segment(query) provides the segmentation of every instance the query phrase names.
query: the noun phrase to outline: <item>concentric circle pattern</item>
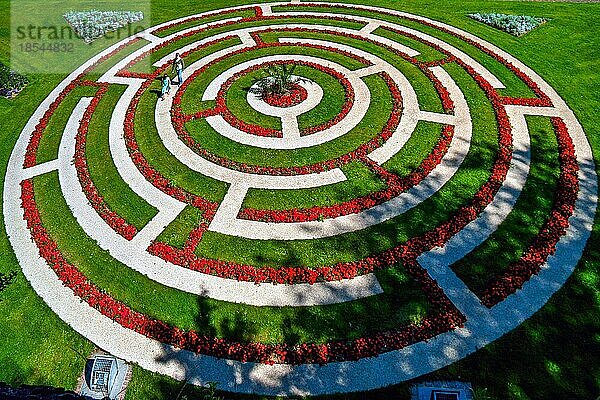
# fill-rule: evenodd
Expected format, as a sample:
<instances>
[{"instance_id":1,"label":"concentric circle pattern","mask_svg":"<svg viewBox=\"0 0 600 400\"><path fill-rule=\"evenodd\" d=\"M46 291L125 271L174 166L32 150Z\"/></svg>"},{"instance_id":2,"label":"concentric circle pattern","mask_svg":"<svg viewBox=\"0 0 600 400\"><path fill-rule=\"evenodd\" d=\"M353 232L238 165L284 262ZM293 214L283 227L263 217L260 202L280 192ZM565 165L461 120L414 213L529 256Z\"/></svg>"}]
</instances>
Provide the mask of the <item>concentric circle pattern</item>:
<instances>
[{"instance_id":1,"label":"concentric circle pattern","mask_svg":"<svg viewBox=\"0 0 600 400\"><path fill-rule=\"evenodd\" d=\"M11 243L32 286L60 318L99 347L150 370L199 384L213 380L229 391L288 395L359 391L397 383L438 369L462 358L514 328L539 309L573 272L590 232L597 203L597 184L591 149L575 115L553 89L532 70L504 51L466 32L420 16L380 8L329 3L276 3L237 7L181 18L149 29L112 46L83 64L51 92L25 126L9 162L4 193L4 218ZM253 91L270 66L293 65L294 89L288 98L262 98ZM183 78L163 100L158 97L158 79L169 72L176 52L186 60ZM551 177L542 185L535 183L541 175Z\"/></svg>"}]
</instances>

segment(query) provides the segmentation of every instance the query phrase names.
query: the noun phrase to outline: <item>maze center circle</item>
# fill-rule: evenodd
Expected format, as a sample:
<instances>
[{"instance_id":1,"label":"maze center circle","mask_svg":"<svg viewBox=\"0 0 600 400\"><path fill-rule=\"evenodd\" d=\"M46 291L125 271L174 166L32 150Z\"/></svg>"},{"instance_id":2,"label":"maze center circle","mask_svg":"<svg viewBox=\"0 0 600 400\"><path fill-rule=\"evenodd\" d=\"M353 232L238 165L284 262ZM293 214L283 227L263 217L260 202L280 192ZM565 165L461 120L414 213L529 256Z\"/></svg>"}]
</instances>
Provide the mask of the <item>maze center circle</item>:
<instances>
[{"instance_id":1,"label":"maze center circle","mask_svg":"<svg viewBox=\"0 0 600 400\"><path fill-rule=\"evenodd\" d=\"M254 109L266 115L274 116L283 120L287 118L296 118L300 115L305 113L315 108L320 102L323 97L323 89L315 82L309 79L293 75L292 80L294 84L303 88L306 92L306 97L297 103L287 107L278 106L270 104L261 97L260 93L256 92L260 90L260 81L251 86L248 92L247 97L248 104Z\"/></svg>"},{"instance_id":2,"label":"maze center circle","mask_svg":"<svg viewBox=\"0 0 600 400\"><path fill-rule=\"evenodd\" d=\"M279 395L309 395L368 390L411 379L459 360L510 331L539 309L564 283L577 264L592 228L597 202L597 181L590 147L578 120L559 95L530 68L500 49L462 30L419 16L375 7L327 3L295 4L269 3L218 10L163 23L114 45L86 62L56 87L32 115L13 150L6 173L3 210L8 237L30 285L62 320L104 350L153 371L196 384L218 381L222 390ZM477 286L459 264L505 228L527 197L528 173L535 167L528 115L544 120L556 143L556 179L551 208L519 258L486 275L487 283ZM306 98L289 107L276 107L250 93L228 92L237 79L272 63L295 63L323 72L295 82L307 91ZM257 315L242 331L216 335L207 318L203 323L190 321L190 298L232 315ZM447 198L457 196L464 163L473 166L472 154L485 145L495 150L486 163L485 179L473 176L472 194L452 205ZM188 62L180 86L160 100L153 93L153 82L167 71L176 52ZM65 125L55 157L48 159L48 123L66 98L78 100ZM103 255L96 264L71 254L68 237L56 229L56 217L90 253ZM308 249L296 263L263 261L287 248ZM276 321L288 321L307 338L292 339L276 326ZM449 34L474 50L468 54L430 32ZM148 71L140 71L139 62L157 53L163 57ZM528 89L517 95L504 82L507 73ZM116 61L98 80L91 73L107 59ZM477 61L483 55L494 59L497 76ZM108 162L87 149L103 145ZM110 186L98 179L99 171L113 174ZM163 308L146 296L159 290ZM241 120L229 104L242 108L248 119ZM328 25L304 23L313 18L327 19ZM284 155L293 154L307 162L291 163ZM182 310L182 319L166 314L164 310ZM97 119L111 121L101 133ZM101 273L115 270L114 283ZM247 261L257 248L260 260ZM407 28L402 20L427 29ZM110 117L100 111L112 103ZM115 293L121 287L131 288L131 293ZM332 334L314 333L318 326ZM419 42L419 51L406 44ZM322 315L338 315L333 322Z\"/></svg>"},{"instance_id":3,"label":"maze center circle","mask_svg":"<svg viewBox=\"0 0 600 400\"><path fill-rule=\"evenodd\" d=\"M368 109L370 101L370 92L368 87L356 74L344 67L331 61L304 55L274 55L249 60L228 69L212 80L203 93L202 100L207 101L217 100L217 105L224 101L225 91L224 86L237 75L245 71L271 63L293 62L297 64L321 67L328 73L337 73L339 78L346 80L350 89L359 94L347 111L336 123L309 136L301 134L298 124L298 116L307 112L317 106L323 97L323 92L319 85L313 86L300 82L310 95L308 99L297 106L284 109L270 106L262 102L258 102L249 95L248 100L252 108L258 107L260 112L281 118L281 137L264 137L255 133L256 127L245 128L238 126L223 115L207 116L206 121L215 131L229 139L245 145L262 148L288 150L316 146L338 138L353 129L364 117ZM206 60L201 60L189 67L186 75L190 76L206 65Z\"/></svg>"}]
</instances>

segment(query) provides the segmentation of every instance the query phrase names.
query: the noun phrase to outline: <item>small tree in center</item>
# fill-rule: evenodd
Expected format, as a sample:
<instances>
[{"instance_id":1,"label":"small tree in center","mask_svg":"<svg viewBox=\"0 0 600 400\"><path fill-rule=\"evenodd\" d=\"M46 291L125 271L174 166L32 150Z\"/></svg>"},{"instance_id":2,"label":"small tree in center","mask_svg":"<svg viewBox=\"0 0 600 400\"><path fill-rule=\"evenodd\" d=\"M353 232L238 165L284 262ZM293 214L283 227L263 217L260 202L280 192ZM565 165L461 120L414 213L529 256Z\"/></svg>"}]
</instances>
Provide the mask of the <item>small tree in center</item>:
<instances>
[{"instance_id":1,"label":"small tree in center","mask_svg":"<svg viewBox=\"0 0 600 400\"><path fill-rule=\"evenodd\" d=\"M290 107L301 102L307 98L307 90L297 83L308 81L293 74L295 69L296 65L292 64L272 64L265 69L262 76L255 79L254 85L249 89L250 93L257 95L260 99L273 106L282 107Z\"/></svg>"},{"instance_id":2,"label":"small tree in center","mask_svg":"<svg viewBox=\"0 0 600 400\"><path fill-rule=\"evenodd\" d=\"M296 82L304 80L302 78L296 77L293 75L296 65L290 64L276 64L268 66L263 76L255 79L255 85L250 90L250 92L257 95L262 99L269 97L279 96L283 96L291 92L297 86Z\"/></svg>"}]
</instances>

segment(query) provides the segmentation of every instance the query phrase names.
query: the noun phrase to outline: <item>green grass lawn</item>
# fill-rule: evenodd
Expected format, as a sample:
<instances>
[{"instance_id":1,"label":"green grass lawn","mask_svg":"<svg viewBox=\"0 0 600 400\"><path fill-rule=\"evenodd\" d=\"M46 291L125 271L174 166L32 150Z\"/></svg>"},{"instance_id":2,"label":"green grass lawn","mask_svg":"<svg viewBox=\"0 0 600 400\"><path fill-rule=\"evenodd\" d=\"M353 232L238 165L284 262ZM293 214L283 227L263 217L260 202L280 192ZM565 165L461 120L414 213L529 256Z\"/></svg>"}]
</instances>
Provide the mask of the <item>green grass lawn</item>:
<instances>
[{"instance_id":1,"label":"green grass lawn","mask_svg":"<svg viewBox=\"0 0 600 400\"><path fill-rule=\"evenodd\" d=\"M109 130L110 120L106 118L115 107L117 102L123 91L117 87L109 90L99 103L98 107L91 120L88 131L86 147L86 156L91 178L99 192L103 197L110 209L114 211L140 230L156 215L157 210L134 192L125 182L118 172L110 155L109 140Z\"/></svg>"},{"instance_id":2,"label":"green grass lawn","mask_svg":"<svg viewBox=\"0 0 600 400\"><path fill-rule=\"evenodd\" d=\"M104 290L138 310L186 329L242 341L302 343L354 338L420 320L434 308L400 265L377 273L385 294L349 303L311 308L252 307L202 298L162 286L120 264L82 232L63 199L55 172L35 178L36 196L44 222L66 256ZM542 309L518 328L469 357L416 380L448 379L469 381L491 399L595 399L600 393L600 223L598 219L585 253L573 275ZM599 71L600 4L465 0L388 2L377 0L368 3L424 15L466 30L515 55L553 86L578 116L600 164ZM206 257L248 263L256 266L301 265L312 267L355 260L396 245L439 224L470 199L475 191L487 180L497 147L497 129L491 105L472 78L453 62L442 66L465 92L474 119L473 146L459 172L434 196L405 214L370 229L320 240L259 242L206 232L196 254ZM0 380L14 385L33 384L60 386L73 389L94 346L60 320L32 290L13 255L0 214L0 272L19 271L16 280L0 296ZM532 138L531 172L523 192L508 218L491 238L451 268L476 292L520 255L546 218L552 203L558 168L556 140L548 118L530 116L527 120ZM374 100L365 119L351 133L315 149L302 149L290 152L260 151L222 138L201 120L185 125L203 148L238 161L269 166L307 165L347 153L371 137L387 120L391 97L381 77L364 77ZM87 155L92 180L112 210L140 229L156 214L156 210L128 188L111 161L107 135L110 120L99 115L91 118ZM136 139L148 162L174 184L212 201L221 202L228 186L198 173L173 158L159 139L153 118L157 95L149 91L142 96L135 121ZM385 185L360 162L342 167L350 181L313 190L289 191L250 190L243 207L280 209L333 204L382 189ZM16 139L34 109L65 76L45 74L28 74L31 83L15 100L0 99L0 171L4 171ZM135 366L126 399L202 398L199 390ZM421 122L403 149L383 166L402 177L414 170L439 139L441 125ZM534 95L510 71L489 56L451 36L405 20L379 16L421 30L456 46L489 68L508 87L501 94L528 97ZM546 17L550 21L519 39L467 18L466 13L495 12ZM360 43L360 48L393 62L413 84L423 110L443 112L433 86L418 68L376 45ZM37 154L37 163L55 159L65 123L80 97L94 95L96 88L78 88L67 97L50 121ZM250 2L213 0L209 2L152 0L152 24L207 10ZM340 106L340 84L311 70L298 68L298 73L320 82L329 97L325 105L304 116L300 127L312 126L330 118ZM158 238L180 248L202 217L201 212L189 206ZM223 70L248 58L236 55L191 84L184 98L184 112L194 112L213 106L199 101L205 85ZM277 129L277 122L249 110L243 99L250 78L237 82L227 102L237 117ZM328 399L408 399L409 382L365 393L324 397ZM10 62L10 3L0 3L0 62ZM375 33L420 50L419 61L440 60L442 55L430 47L380 28ZM197 35L165 47L149 58L154 62L182 45L219 32L267 23L239 23ZM353 38L276 31L263 34L262 39L271 43L281 37L316 37L356 46ZM101 40L72 55L77 66L110 43ZM98 111L108 116L122 90L112 87L99 104ZM240 42L236 37L186 57L188 66L204 55ZM327 58L355 70L361 63L343 56L327 54ZM359 28L363 25L312 18L301 22ZM210 18L160 32L162 37L218 18ZM94 80L117 61L109 59L86 77ZM154 70L145 59L131 69L140 73ZM253 58L278 52L269 48L252 51ZM121 58L147 42L141 42L117 54ZM104 0L103 5L119 7L118 1ZM320 50L301 53L324 57ZM235 14L246 17L254 15L252 10ZM226 398L253 398L225 393ZM289 54L299 53L291 46L283 51ZM59 3L44 6L59 9ZM299 22L292 17L281 22ZM353 13L344 9L328 11Z\"/></svg>"}]
</instances>

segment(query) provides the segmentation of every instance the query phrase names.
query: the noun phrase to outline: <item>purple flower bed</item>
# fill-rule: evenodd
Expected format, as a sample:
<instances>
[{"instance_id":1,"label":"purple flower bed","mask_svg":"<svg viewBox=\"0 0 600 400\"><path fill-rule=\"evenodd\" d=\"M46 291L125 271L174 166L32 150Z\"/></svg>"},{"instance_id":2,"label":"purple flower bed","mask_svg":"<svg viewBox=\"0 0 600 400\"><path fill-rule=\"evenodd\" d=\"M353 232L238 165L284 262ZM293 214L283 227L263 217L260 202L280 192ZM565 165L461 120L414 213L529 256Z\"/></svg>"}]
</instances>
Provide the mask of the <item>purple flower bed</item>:
<instances>
[{"instance_id":1,"label":"purple flower bed","mask_svg":"<svg viewBox=\"0 0 600 400\"><path fill-rule=\"evenodd\" d=\"M8 98L11 98L17 95L28 83L28 79L14 71L13 71L7 66L0 62L0 96Z\"/></svg>"}]
</instances>

